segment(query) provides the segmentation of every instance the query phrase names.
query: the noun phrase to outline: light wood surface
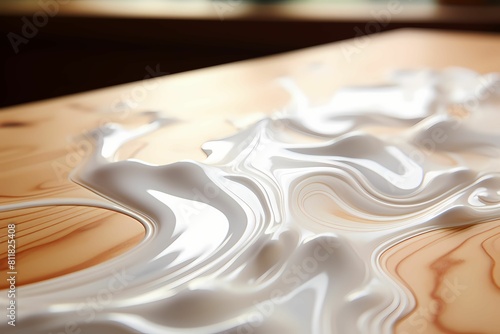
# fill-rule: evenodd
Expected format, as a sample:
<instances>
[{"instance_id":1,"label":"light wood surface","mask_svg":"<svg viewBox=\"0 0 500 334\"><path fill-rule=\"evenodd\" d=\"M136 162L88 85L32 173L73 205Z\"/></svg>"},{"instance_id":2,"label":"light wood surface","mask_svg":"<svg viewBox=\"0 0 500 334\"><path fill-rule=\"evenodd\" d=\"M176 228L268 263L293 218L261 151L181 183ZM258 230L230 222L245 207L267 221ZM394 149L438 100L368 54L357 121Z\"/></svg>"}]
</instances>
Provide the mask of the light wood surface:
<instances>
[{"instance_id":1,"label":"light wood surface","mask_svg":"<svg viewBox=\"0 0 500 334\"><path fill-rule=\"evenodd\" d=\"M290 98L278 83L278 79L285 76L294 79L315 104L324 101L340 86L385 82L391 70L405 68L443 68L453 66L467 67L482 73L500 71L500 35L494 35L411 30L403 30L312 48L275 56L142 81L65 97L2 109L0 113L0 206L52 198L103 200L97 195L71 181L67 174L85 158L90 149L81 135L106 122L117 122L131 127L148 121L141 111L156 111L181 121L168 127L168 131L158 131L125 145L118 155L120 159L133 157L157 164L163 164L184 159L204 160L204 154L200 149L201 143L233 134L238 130L233 123L243 124L263 114L271 114L285 107ZM49 207L35 209L11 210L0 214L0 270L5 271L7 223L17 223L18 260L19 266L18 285L28 284L94 265L126 251L138 243L144 235L144 227L130 217L103 209L69 206ZM66 261L69 253L72 260Z\"/></svg>"},{"instance_id":2,"label":"light wood surface","mask_svg":"<svg viewBox=\"0 0 500 334\"><path fill-rule=\"evenodd\" d=\"M401 320L396 328L396 333L494 333L498 331L500 322L497 311L500 304L500 239L500 221L495 221L458 228L442 229L424 234L410 239L395 246L384 254L382 260L388 271L404 285L410 288L416 299L417 304L415 310Z\"/></svg>"}]
</instances>

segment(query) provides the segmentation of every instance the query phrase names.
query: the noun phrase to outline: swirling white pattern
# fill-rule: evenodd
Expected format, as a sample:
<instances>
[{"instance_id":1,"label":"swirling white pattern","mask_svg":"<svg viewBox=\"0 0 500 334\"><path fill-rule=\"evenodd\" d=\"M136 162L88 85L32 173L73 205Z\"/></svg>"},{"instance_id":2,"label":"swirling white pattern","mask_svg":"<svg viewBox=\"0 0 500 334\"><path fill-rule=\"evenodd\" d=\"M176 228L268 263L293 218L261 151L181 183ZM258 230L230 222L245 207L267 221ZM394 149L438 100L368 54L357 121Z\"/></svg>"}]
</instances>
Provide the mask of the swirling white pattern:
<instances>
[{"instance_id":1,"label":"swirling white pattern","mask_svg":"<svg viewBox=\"0 0 500 334\"><path fill-rule=\"evenodd\" d=\"M282 84L291 93L292 101L289 109L270 118L263 119L232 137L207 143L202 147L209 156L205 162L183 161L163 166L154 166L138 161L113 161L114 152L127 141L159 128L165 122L159 118L143 128L130 131L114 125L96 135L96 149L93 156L72 175L75 181L109 199L141 221L147 227L147 236L139 246L122 256L95 267L63 277L23 287L22 321L16 329L17 333L81 331L95 333L390 333L396 321L414 308L415 302L410 292L390 277L379 264L379 257L388 248L405 239L440 228L485 221L500 216L500 140L498 115L500 104L500 76L496 74L480 75L464 69L451 69L443 71L402 71L395 74L393 84L342 89L325 105L313 106L291 79L283 79Z\"/></svg>"}]
</instances>

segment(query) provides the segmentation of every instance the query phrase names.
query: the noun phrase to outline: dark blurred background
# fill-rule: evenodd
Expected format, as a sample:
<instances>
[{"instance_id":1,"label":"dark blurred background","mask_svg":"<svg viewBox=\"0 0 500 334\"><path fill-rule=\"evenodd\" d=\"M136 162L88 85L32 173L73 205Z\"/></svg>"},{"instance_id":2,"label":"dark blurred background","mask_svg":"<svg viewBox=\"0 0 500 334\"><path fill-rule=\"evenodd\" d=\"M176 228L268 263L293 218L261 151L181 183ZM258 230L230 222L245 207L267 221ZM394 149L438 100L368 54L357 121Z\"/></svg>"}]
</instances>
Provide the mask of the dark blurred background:
<instances>
[{"instance_id":1,"label":"dark blurred background","mask_svg":"<svg viewBox=\"0 0 500 334\"><path fill-rule=\"evenodd\" d=\"M500 32L500 0L442 0L413 0L299 1L194 0L190 1L157 0L0 0L0 33L3 39L0 45L1 77L0 107L64 95L143 79L147 77L171 74L231 62L253 58L403 27L412 27L491 32Z\"/></svg>"}]
</instances>

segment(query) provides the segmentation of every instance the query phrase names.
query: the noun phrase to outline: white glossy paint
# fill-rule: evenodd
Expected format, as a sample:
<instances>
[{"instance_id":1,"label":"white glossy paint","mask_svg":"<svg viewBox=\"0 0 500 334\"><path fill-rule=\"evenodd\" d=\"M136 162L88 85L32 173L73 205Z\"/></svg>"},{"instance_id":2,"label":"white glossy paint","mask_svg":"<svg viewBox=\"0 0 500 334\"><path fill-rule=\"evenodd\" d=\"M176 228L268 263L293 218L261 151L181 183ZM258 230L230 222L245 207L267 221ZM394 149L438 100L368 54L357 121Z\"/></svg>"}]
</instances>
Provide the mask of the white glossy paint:
<instances>
[{"instance_id":1,"label":"white glossy paint","mask_svg":"<svg viewBox=\"0 0 500 334\"><path fill-rule=\"evenodd\" d=\"M229 138L206 143L202 148L211 154L205 162L183 161L163 166L153 166L137 161L113 161L114 152L125 142L158 128L164 120L159 119L140 129L128 131L116 125L101 133L94 156L73 174L75 181L111 200L119 207L130 211L144 223L148 231L146 239L135 249L104 264L65 276L20 288L18 333L63 333L75 328L90 333L390 333L395 321L413 308L414 300L407 290L389 278L379 265L378 258L383 251L400 241L430 230L488 220L500 215L500 120L500 77L494 74L482 76L464 69L451 69L444 71L399 71L391 85L342 89L326 105L313 106L290 79L281 80L293 99L288 112L261 120ZM3 321L0 330L7 330Z\"/></svg>"}]
</instances>

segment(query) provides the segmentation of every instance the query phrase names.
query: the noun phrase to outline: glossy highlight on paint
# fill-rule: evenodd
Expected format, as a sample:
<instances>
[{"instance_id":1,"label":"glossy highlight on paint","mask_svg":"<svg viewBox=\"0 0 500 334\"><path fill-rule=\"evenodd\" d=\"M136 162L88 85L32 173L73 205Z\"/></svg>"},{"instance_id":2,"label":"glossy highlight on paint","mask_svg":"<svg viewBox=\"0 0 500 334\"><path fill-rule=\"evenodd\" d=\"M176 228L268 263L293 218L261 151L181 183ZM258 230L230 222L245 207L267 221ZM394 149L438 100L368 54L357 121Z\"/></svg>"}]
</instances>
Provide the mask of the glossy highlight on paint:
<instances>
[{"instance_id":1,"label":"glossy highlight on paint","mask_svg":"<svg viewBox=\"0 0 500 334\"><path fill-rule=\"evenodd\" d=\"M146 233L143 241L129 252L98 266L28 286L23 291L23 320L15 330L24 334L32 331L61 332L69 324L90 333L420 333L424 327L441 334L468 331L487 331L500 326L493 312L500 306L498 264L500 251L498 233L500 210L500 140L498 114L500 103L500 75L494 74L481 75L465 69L397 71L391 84L340 89L327 103L315 106L291 79L281 79L282 86L291 94L290 106L282 112L260 120L230 137L205 143L202 147L209 157L203 162L188 160L157 166L137 160L117 160L121 146L154 131L167 131L172 122L153 114L149 123L132 130L113 123L93 132L95 148L90 157L71 174L73 181L107 199L143 223ZM487 289L490 312L483 312L481 322L464 310L473 301L482 302ZM433 311L425 318L419 313L429 302ZM470 288L475 279L483 280L477 294ZM453 304L449 291L455 291Z\"/></svg>"}]
</instances>

